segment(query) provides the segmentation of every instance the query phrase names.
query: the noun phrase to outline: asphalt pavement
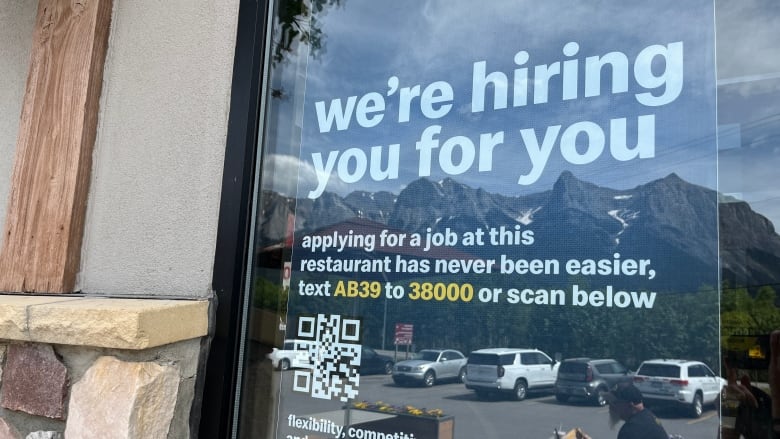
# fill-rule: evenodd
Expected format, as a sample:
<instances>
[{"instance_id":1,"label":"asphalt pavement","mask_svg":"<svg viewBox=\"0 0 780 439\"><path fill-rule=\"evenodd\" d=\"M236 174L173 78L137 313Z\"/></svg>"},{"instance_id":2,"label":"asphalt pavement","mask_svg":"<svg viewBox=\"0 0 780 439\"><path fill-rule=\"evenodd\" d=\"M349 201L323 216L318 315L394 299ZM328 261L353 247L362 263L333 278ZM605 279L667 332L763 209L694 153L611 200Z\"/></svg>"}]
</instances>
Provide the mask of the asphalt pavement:
<instances>
[{"instance_id":1,"label":"asphalt pavement","mask_svg":"<svg viewBox=\"0 0 780 439\"><path fill-rule=\"evenodd\" d=\"M357 397L353 401L382 402L394 405L410 405L418 408L439 409L455 418L455 439L496 438L545 439L553 437L554 429L567 430L577 427L581 428L595 439L614 438L618 435L608 424L608 408L575 401L564 404L557 402L550 392L532 393L525 401L514 401L508 396L498 396L482 400L460 383L438 384L430 388L395 386L390 376L380 375L361 376ZM278 382L274 397L281 395L277 417L277 429L268 438L302 438L311 432L295 426L290 420L291 414L300 419L326 419L334 425L344 424L344 402L315 398L305 392L293 391L293 385L296 380L294 371L274 372L274 379ZM685 439L713 439L717 437L719 421L717 411L712 407L706 407L702 417L694 419L674 410L661 410L655 411L668 433L679 435Z\"/></svg>"}]
</instances>

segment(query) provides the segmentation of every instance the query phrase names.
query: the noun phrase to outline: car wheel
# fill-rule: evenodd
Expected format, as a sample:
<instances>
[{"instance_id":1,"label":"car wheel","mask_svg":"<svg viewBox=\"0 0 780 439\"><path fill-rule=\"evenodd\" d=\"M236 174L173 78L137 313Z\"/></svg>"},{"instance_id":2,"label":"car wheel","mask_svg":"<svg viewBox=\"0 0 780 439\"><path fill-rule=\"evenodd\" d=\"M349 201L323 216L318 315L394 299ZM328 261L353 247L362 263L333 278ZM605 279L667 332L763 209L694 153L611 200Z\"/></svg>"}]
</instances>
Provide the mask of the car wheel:
<instances>
[{"instance_id":1,"label":"car wheel","mask_svg":"<svg viewBox=\"0 0 780 439\"><path fill-rule=\"evenodd\" d=\"M701 416L703 412L703 404L702 397L700 393L696 393L690 407L690 413L692 417L697 418Z\"/></svg>"},{"instance_id":2,"label":"car wheel","mask_svg":"<svg viewBox=\"0 0 780 439\"><path fill-rule=\"evenodd\" d=\"M525 399L527 395L527 383L523 380L518 380L515 385L514 390L514 400L521 401Z\"/></svg>"},{"instance_id":3,"label":"car wheel","mask_svg":"<svg viewBox=\"0 0 780 439\"><path fill-rule=\"evenodd\" d=\"M466 369L465 367L460 369L458 376L458 382L462 383L465 381L466 373Z\"/></svg>"},{"instance_id":4,"label":"car wheel","mask_svg":"<svg viewBox=\"0 0 780 439\"><path fill-rule=\"evenodd\" d=\"M557 401L563 403L567 402L569 399L569 395L561 394L556 394L555 396Z\"/></svg>"},{"instance_id":5,"label":"car wheel","mask_svg":"<svg viewBox=\"0 0 780 439\"><path fill-rule=\"evenodd\" d=\"M286 359L281 359L279 363L279 370L284 371L289 370L290 368L290 362L289 360L285 358Z\"/></svg>"},{"instance_id":6,"label":"car wheel","mask_svg":"<svg viewBox=\"0 0 780 439\"><path fill-rule=\"evenodd\" d=\"M384 365L384 373L388 375L391 374L392 374L393 368L393 363L391 362L386 362Z\"/></svg>"},{"instance_id":7,"label":"car wheel","mask_svg":"<svg viewBox=\"0 0 780 439\"><path fill-rule=\"evenodd\" d=\"M604 396L604 393L608 391L607 390L602 388L598 388L600 389L597 389L593 399L593 403L597 406L605 406L607 401L606 400Z\"/></svg>"},{"instance_id":8,"label":"car wheel","mask_svg":"<svg viewBox=\"0 0 780 439\"><path fill-rule=\"evenodd\" d=\"M434 372L429 370L424 374L423 379L423 385L426 387L430 387L434 385L435 381L435 376Z\"/></svg>"}]
</instances>

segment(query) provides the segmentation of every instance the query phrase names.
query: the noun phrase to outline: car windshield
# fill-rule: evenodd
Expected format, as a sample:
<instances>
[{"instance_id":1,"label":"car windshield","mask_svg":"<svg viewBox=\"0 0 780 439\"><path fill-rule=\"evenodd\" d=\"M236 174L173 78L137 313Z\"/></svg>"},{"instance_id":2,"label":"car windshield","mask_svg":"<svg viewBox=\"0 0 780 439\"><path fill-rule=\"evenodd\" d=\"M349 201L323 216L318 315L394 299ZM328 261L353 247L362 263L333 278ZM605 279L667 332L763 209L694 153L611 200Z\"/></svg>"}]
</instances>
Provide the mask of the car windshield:
<instances>
[{"instance_id":1,"label":"car windshield","mask_svg":"<svg viewBox=\"0 0 780 439\"><path fill-rule=\"evenodd\" d=\"M440 353L436 351L420 351L415 357L415 359L420 360L436 362Z\"/></svg>"},{"instance_id":2,"label":"car windshield","mask_svg":"<svg viewBox=\"0 0 780 439\"><path fill-rule=\"evenodd\" d=\"M646 363L648 364L643 364L637 372L638 375L649 376L653 376L675 378L680 378L680 367L675 365Z\"/></svg>"}]
</instances>

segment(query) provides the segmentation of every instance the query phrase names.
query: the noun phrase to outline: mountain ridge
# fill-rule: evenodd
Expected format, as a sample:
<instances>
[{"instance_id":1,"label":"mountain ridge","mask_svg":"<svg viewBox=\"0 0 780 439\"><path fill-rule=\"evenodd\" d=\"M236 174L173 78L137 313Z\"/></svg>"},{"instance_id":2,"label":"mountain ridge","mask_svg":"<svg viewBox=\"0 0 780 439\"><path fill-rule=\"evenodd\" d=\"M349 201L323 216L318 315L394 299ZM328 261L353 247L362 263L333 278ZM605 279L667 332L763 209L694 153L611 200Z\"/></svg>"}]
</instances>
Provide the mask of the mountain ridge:
<instances>
[{"instance_id":1,"label":"mountain ridge","mask_svg":"<svg viewBox=\"0 0 780 439\"><path fill-rule=\"evenodd\" d=\"M264 193L264 210L268 216L260 228L260 237L268 242L284 239L277 225L283 211L296 212L296 234L305 234L354 218L363 218L394 229L412 233L452 231L458 233L502 227L532 229L535 235L536 245L515 249L485 246L479 249L480 256L491 257L506 254L520 258L592 259L611 258L618 253L622 258L650 259L661 278L653 281L654 288L692 290L706 286L717 286L717 260L721 257L721 278L731 286L756 286L780 283L780 239L770 221L754 211L744 202L718 202L719 195L716 191L686 182L675 174L629 189L611 189L578 179L570 171L563 171L551 190L520 196L512 196L489 193L479 188L472 188L449 178L436 182L423 178L413 181L399 193L355 191L344 197L327 192L317 199L293 199L269 192Z\"/></svg>"}]
</instances>

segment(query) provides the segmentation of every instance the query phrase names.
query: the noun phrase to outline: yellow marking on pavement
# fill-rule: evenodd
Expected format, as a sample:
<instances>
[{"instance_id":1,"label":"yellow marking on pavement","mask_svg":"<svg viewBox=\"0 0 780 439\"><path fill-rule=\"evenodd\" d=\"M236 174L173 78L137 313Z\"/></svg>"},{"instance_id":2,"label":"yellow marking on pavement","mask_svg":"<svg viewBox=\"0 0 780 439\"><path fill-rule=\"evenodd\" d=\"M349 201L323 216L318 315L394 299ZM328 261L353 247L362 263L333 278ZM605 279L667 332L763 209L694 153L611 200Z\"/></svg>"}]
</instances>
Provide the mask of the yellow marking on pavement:
<instances>
[{"instance_id":1,"label":"yellow marking on pavement","mask_svg":"<svg viewBox=\"0 0 780 439\"><path fill-rule=\"evenodd\" d=\"M717 415L717 411L713 411L708 414L701 417L687 422L688 425L690 425L698 423L703 422Z\"/></svg>"}]
</instances>

